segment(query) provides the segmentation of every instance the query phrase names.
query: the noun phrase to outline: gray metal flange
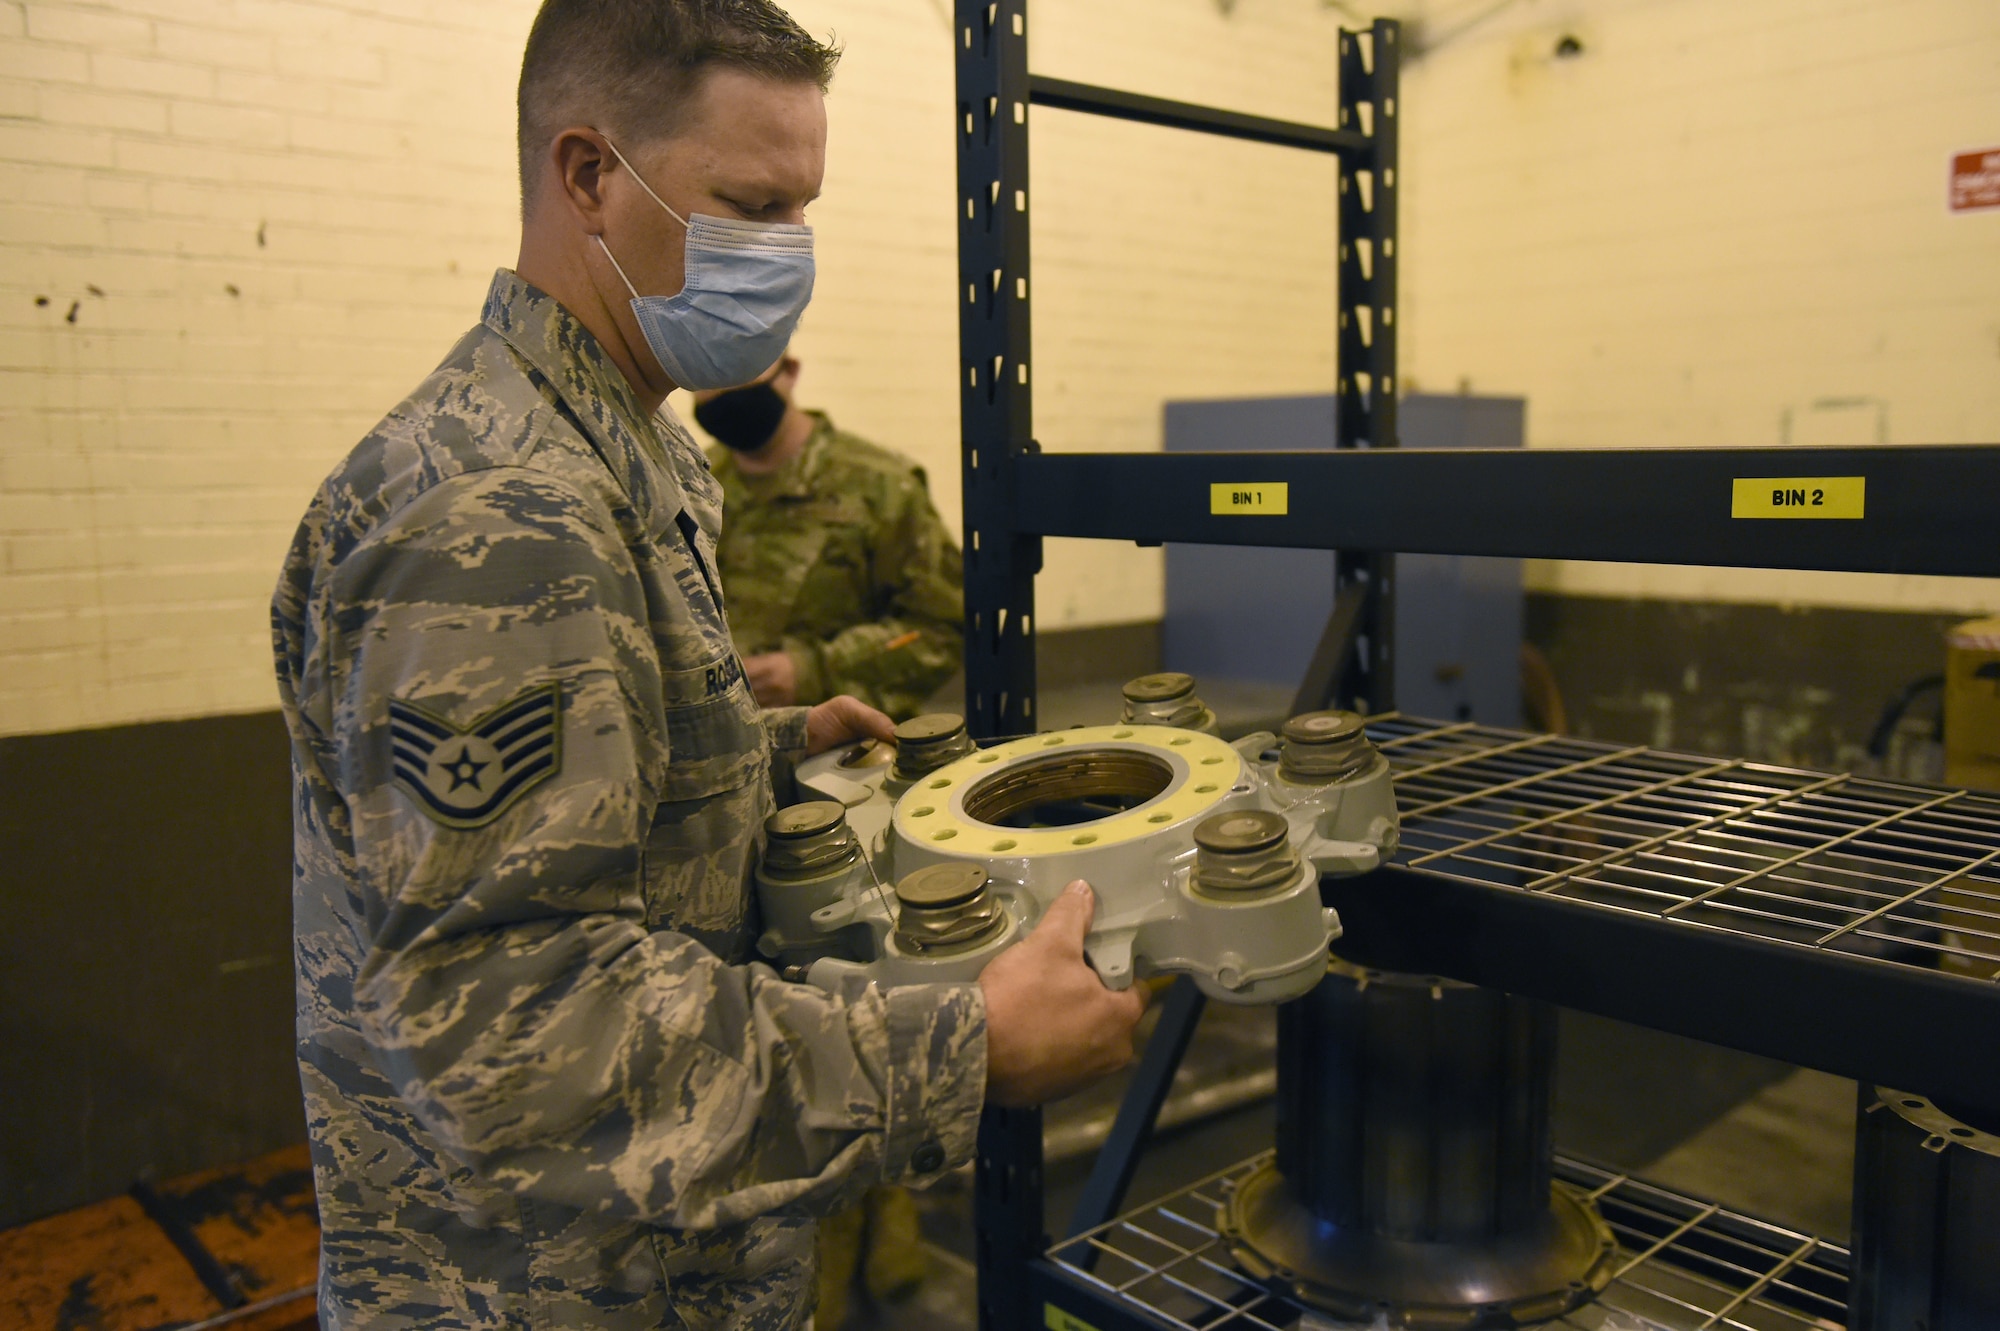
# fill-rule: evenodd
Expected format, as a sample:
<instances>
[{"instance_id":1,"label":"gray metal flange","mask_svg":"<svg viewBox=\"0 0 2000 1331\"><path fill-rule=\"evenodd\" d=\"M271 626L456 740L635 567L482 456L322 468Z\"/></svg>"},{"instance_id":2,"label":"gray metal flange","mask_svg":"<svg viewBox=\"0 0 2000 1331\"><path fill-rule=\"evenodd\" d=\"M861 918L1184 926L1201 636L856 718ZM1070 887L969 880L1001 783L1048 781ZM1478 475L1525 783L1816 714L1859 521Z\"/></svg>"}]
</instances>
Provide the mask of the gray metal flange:
<instances>
[{"instance_id":1,"label":"gray metal flange","mask_svg":"<svg viewBox=\"0 0 2000 1331\"><path fill-rule=\"evenodd\" d=\"M836 805L861 854L836 866L830 850L809 882L798 882L796 836L774 825L758 889L766 898L765 954L801 968L808 981L833 989L969 978L1031 927L1070 882L1082 878L1096 889L1097 911L1086 954L1109 988L1122 989L1151 974L1187 974L1211 997L1230 1003L1276 1003L1305 994L1323 975L1339 920L1318 900L1320 875L1368 872L1394 850L1397 824L1388 768L1353 718L1324 712L1289 724L1276 762L1265 755L1278 738L1264 733L1230 745L1203 729L1130 722L1026 737L981 750L970 744L958 717L919 718L899 729L899 756L892 767L858 762L853 751L826 755L800 765L798 784L822 800L813 837ZM1202 728L1213 721L1185 676L1137 681L1128 688L1127 709L1156 706ZM936 941L925 930L935 910L981 913L985 930ZM977 870L981 884L951 907L924 904L942 881L971 884Z\"/></svg>"}]
</instances>

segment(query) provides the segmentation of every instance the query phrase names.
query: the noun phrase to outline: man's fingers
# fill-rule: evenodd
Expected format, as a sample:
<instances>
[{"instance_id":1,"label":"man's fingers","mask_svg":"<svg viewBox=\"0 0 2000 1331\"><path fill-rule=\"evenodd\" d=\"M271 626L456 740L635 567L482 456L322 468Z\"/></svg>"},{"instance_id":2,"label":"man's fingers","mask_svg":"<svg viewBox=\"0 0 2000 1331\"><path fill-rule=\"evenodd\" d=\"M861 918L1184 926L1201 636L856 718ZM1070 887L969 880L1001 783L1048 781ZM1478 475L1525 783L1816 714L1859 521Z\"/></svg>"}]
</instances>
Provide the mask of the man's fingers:
<instances>
[{"instance_id":1,"label":"man's fingers","mask_svg":"<svg viewBox=\"0 0 2000 1331\"><path fill-rule=\"evenodd\" d=\"M855 738L872 738L887 742L894 740L894 724L884 714L848 695L841 695L811 708L808 718L808 755L816 755Z\"/></svg>"},{"instance_id":2,"label":"man's fingers","mask_svg":"<svg viewBox=\"0 0 2000 1331\"><path fill-rule=\"evenodd\" d=\"M895 724L887 715L851 696L842 695L833 701L841 707L842 718L846 723L852 737L872 738L883 741L894 740Z\"/></svg>"},{"instance_id":3,"label":"man's fingers","mask_svg":"<svg viewBox=\"0 0 2000 1331\"><path fill-rule=\"evenodd\" d=\"M865 736L884 742L892 742L895 736L895 723L888 715L874 708L857 703L863 714L861 728Z\"/></svg>"}]
</instances>

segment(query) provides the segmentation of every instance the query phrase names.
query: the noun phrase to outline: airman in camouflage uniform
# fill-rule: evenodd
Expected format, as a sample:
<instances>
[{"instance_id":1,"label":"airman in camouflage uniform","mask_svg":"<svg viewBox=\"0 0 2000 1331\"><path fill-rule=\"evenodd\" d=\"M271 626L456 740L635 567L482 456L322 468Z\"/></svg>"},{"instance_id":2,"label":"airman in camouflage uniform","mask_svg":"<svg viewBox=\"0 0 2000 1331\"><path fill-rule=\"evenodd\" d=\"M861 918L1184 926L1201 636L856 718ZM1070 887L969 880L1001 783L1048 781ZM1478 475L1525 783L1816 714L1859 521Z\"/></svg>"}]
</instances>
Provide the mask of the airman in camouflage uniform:
<instances>
[{"instance_id":1,"label":"airman in camouflage uniform","mask_svg":"<svg viewBox=\"0 0 2000 1331\"><path fill-rule=\"evenodd\" d=\"M768 761L805 744L805 710L761 711L748 693L713 574L722 497L689 434L669 415L648 416L595 337L556 301L504 270L495 278L481 323L324 483L304 517L275 596L275 644L295 769L297 1034L324 1232L320 1313L325 1327L775 1327L797 1325L811 1307L812 1214L847 1206L870 1182L929 1179L970 1157L987 1070L979 986L913 986L846 1003L743 962L756 931L748 885L770 799Z\"/></svg>"},{"instance_id":2,"label":"airman in camouflage uniform","mask_svg":"<svg viewBox=\"0 0 2000 1331\"><path fill-rule=\"evenodd\" d=\"M840 694L854 695L900 720L912 716L964 660L961 552L933 507L922 468L835 426L822 412L799 412L800 450L768 474L751 474L734 448L712 447L708 460L723 488L726 519L718 557L735 640L755 672L756 657L780 651L790 656L795 678L789 700L809 705Z\"/></svg>"}]
</instances>

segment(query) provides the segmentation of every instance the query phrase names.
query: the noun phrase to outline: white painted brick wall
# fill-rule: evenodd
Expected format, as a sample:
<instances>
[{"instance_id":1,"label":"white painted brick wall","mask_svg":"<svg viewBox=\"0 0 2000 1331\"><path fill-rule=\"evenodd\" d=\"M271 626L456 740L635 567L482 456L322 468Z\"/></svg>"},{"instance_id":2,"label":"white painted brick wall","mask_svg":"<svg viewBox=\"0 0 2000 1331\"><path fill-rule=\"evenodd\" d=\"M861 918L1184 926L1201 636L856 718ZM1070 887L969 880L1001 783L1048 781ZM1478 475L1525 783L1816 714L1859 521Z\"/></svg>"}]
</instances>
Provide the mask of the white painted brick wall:
<instances>
[{"instance_id":1,"label":"white painted brick wall","mask_svg":"<svg viewBox=\"0 0 2000 1331\"><path fill-rule=\"evenodd\" d=\"M1525 394L1531 443L1540 446L1770 446L1782 443L2000 443L2000 211L1951 215L1945 205L1949 155L2000 144L2000 5L1987 0L1528 0L1421 60L1406 73L1405 369L1421 388ZM1572 564L1530 565L1531 586L1586 593L1975 611L2000 610L2000 581ZM1563 61L1551 54L1564 33L1580 38L1584 53Z\"/></svg>"},{"instance_id":2,"label":"white painted brick wall","mask_svg":"<svg viewBox=\"0 0 2000 1331\"><path fill-rule=\"evenodd\" d=\"M277 566L307 495L336 458L423 373L470 321L490 270L513 255L516 197L511 178L511 75L531 10L525 0L472 0L424 5L363 0L117 0L112 3L0 3L0 733L49 730L273 706L265 607Z\"/></svg>"}]
</instances>

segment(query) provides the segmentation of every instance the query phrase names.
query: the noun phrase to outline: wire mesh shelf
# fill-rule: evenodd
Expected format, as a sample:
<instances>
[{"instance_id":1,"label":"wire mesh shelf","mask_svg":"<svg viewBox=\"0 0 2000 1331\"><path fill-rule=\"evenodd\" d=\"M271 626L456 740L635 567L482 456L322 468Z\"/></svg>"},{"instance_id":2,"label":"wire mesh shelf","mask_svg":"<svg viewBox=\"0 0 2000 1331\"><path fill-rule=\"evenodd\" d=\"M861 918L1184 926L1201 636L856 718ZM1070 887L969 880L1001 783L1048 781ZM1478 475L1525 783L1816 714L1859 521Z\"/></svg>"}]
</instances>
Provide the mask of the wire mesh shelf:
<instances>
[{"instance_id":1,"label":"wire mesh shelf","mask_svg":"<svg viewBox=\"0 0 2000 1331\"><path fill-rule=\"evenodd\" d=\"M1597 1300L1546 1326L1569 1331L1841 1331L1846 1325L1849 1252L1835 1244L1581 1162L1558 1159L1555 1173L1567 1186L1595 1201L1621 1247L1614 1280ZM1049 1258L1077 1286L1123 1310L1184 1331L1305 1331L1337 1325L1265 1286L1237 1266L1216 1228L1217 1213L1238 1183L1268 1160L1267 1152L1051 1248Z\"/></svg>"},{"instance_id":2,"label":"wire mesh shelf","mask_svg":"<svg viewBox=\"0 0 2000 1331\"><path fill-rule=\"evenodd\" d=\"M1922 969L2000 980L2000 796L1464 724L1447 724L1392 715L1370 722L1370 733L1393 765L1401 812L1402 844L1395 862L1404 869L1550 896L1680 924Z\"/></svg>"}]
</instances>

